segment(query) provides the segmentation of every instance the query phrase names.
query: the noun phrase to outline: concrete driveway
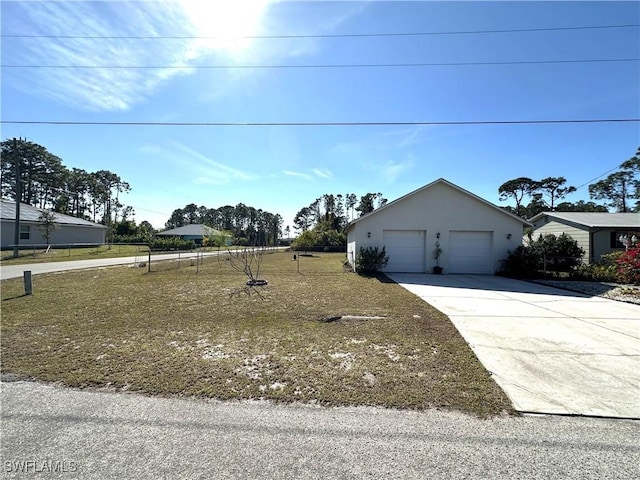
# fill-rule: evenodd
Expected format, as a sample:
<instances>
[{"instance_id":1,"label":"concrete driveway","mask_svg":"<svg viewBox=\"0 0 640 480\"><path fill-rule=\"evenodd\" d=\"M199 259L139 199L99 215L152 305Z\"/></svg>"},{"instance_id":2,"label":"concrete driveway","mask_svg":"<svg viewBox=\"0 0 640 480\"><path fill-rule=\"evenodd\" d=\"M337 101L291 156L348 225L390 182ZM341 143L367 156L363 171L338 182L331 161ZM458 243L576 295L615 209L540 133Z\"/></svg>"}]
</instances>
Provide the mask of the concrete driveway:
<instances>
[{"instance_id":1,"label":"concrete driveway","mask_svg":"<svg viewBox=\"0 0 640 480\"><path fill-rule=\"evenodd\" d=\"M391 274L389 277L448 316L499 385L508 395L516 409L523 412L584 415L640 419L640 306L570 292L541 285L493 276L466 275Z\"/></svg>"}]
</instances>

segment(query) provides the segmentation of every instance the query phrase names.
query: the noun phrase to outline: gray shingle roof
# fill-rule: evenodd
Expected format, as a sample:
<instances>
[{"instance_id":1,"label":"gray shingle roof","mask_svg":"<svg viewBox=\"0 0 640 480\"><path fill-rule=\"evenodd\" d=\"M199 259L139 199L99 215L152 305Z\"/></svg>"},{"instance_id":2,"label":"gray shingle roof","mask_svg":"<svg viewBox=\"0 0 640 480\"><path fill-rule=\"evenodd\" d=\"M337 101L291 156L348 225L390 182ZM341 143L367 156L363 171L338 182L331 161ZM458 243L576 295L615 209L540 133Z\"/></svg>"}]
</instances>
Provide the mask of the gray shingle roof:
<instances>
[{"instance_id":1,"label":"gray shingle roof","mask_svg":"<svg viewBox=\"0 0 640 480\"><path fill-rule=\"evenodd\" d=\"M160 232L156 235L163 236L209 236L218 233L218 231L212 228L202 224L190 224L188 225Z\"/></svg>"},{"instance_id":2,"label":"gray shingle roof","mask_svg":"<svg viewBox=\"0 0 640 480\"><path fill-rule=\"evenodd\" d=\"M593 228L633 228L640 229L640 213L617 213L595 212L541 212L530 220L535 223L540 218L545 215L555 219L567 221Z\"/></svg>"},{"instance_id":3,"label":"gray shingle roof","mask_svg":"<svg viewBox=\"0 0 640 480\"><path fill-rule=\"evenodd\" d=\"M98 228L107 228L107 227L90 221L59 213L54 213L54 218L56 223L62 225L77 225ZM37 208L27 204L21 203L20 206L20 220L26 222L39 222L40 215L47 210ZM0 218L3 220L15 220L15 214L16 204L12 201L2 199L0 203Z\"/></svg>"}]
</instances>

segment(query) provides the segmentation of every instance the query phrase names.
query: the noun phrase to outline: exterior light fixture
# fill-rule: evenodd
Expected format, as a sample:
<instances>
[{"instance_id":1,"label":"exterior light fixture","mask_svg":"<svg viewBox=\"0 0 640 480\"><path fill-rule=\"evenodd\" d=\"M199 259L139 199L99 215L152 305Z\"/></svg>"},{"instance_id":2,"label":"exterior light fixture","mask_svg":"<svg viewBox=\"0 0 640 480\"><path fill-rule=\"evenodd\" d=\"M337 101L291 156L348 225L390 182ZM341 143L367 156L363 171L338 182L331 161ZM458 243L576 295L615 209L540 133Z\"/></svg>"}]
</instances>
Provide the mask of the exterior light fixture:
<instances>
[{"instance_id":1,"label":"exterior light fixture","mask_svg":"<svg viewBox=\"0 0 640 480\"><path fill-rule=\"evenodd\" d=\"M371 238L371 232L368 232L367 235L368 238Z\"/></svg>"},{"instance_id":2,"label":"exterior light fixture","mask_svg":"<svg viewBox=\"0 0 640 480\"><path fill-rule=\"evenodd\" d=\"M506 236L506 237L509 241L512 237L512 234L510 233L509 232Z\"/></svg>"}]
</instances>

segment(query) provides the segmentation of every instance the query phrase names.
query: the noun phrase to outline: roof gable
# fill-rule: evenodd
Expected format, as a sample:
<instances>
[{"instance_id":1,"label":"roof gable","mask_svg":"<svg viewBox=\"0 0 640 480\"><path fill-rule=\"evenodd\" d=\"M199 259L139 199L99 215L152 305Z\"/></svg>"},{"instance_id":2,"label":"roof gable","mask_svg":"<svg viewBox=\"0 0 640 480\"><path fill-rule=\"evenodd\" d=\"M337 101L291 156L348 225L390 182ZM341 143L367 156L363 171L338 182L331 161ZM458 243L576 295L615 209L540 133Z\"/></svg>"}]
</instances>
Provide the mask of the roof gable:
<instances>
[{"instance_id":1,"label":"roof gable","mask_svg":"<svg viewBox=\"0 0 640 480\"><path fill-rule=\"evenodd\" d=\"M526 226L532 226L531 223L521 218L464 189L450 182L443 178L440 178L401 197L350 222L345 229L345 233L354 225L360 221L376 214L388 208L398 204L411 197L417 195L434 186L440 184L444 184L460 193L469 197L493 209L502 214L517 220Z\"/></svg>"}]
</instances>

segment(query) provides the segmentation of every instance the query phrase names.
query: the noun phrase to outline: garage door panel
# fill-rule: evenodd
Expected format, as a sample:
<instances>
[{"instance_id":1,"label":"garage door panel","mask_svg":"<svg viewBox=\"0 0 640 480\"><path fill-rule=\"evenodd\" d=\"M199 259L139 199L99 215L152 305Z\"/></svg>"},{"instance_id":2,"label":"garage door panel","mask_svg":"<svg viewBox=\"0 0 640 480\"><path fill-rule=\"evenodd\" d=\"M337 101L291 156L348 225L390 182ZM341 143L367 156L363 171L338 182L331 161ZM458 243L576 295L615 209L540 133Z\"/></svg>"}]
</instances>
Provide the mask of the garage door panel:
<instances>
[{"instance_id":1,"label":"garage door panel","mask_svg":"<svg viewBox=\"0 0 640 480\"><path fill-rule=\"evenodd\" d=\"M449 273L492 274L492 232L488 231L451 231L449 237L450 252L449 253Z\"/></svg>"},{"instance_id":2,"label":"garage door panel","mask_svg":"<svg viewBox=\"0 0 640 480\"><path fill-rule=\"evenodd\" d=\"M389 272L424 272L425 266L425 230L383 230L383 240L389 261L384 271Z\"/></svg>"}]
</instances>

